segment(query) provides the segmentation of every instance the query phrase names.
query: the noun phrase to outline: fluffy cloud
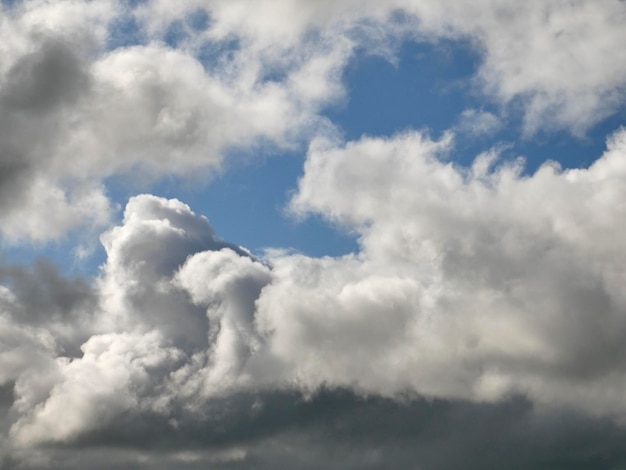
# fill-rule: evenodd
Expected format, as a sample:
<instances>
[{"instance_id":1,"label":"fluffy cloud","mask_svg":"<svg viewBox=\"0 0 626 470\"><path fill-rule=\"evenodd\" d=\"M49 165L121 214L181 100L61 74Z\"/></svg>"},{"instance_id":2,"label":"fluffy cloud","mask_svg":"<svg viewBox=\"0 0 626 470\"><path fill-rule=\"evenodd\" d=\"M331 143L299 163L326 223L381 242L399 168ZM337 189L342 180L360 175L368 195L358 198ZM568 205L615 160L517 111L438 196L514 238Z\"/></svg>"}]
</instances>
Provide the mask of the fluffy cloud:
<instances>
[{"instance_id":1,"label":"fluffy cloud","mask_svg":"<svg viewBox=\"0 0 626 470\"><path fill-rule=\"evenodd\" d=\"M213 22L207 35L220 37L237 36L269 54L280 53L281 45L298 46L305 35L315 30L334 37L346 36L357 41L365 40L357 31L365 25L369 40L367 45L371 50L390 51L386 41L408 38L435 41L444 38L471 42L479 52L482 60L476 78L478 88L505 105L521 103L525 111L524 126L527 134L546 129L569 129L581 135L590 126L613 113L624 103L624 87L626 72L623 48L618 46L625 40L622 25L626 12L623 2L616 0L592 3L582 0L545 3L539 0L517 4L504 0L487 0L469 3L450 1L429 2L408 0L397 0L383 4L373 1L308 2L304 0L287 0L280 2L245 2L196 1L185 8L170 9L165 2L151 2L140 9L154 32L174 19L181 18L199 8L205 8ZM396 21L398 13L405 15L401 21ZM280 21L288 15L290 22Z\"/></svg>"},{"instance_id":2,"label":"fluffy cloud","mask_svg":"<svg viewBox=\"0 0 626 470\"><path fill-rule=\"evenodd\" d=\"M330 104L346 97L340 78L356 47L393 59L394 49L404 40L438 41L442 38L470 42L482 57L474 82L478 89L507 106L522 104L525 131L530 134L542 129L565 128L579 134L617 110L624 102L623 19L626 13L623 2L527 2L519 5L493 0L461 5L456 2L351 2L242 2L196 1L173 7L170 2L66 1L50 3L35 1L16 2L2 6L0 23L4 36L0 69L0 129L2 174L0 191L14 202L0 206L3 235L13 240L57 238L82 225L105 227L115 208L108 200L104 179L130 173L145 184L164 175L205 174L220 170L230 149L299 146L316 134L332 132L320 113Z\"/></svg>"},{"instance_id":3,"label":"fluffy cloud","mask_svg":"<svg viewBox=\"0 0 626 470\"><path fill-rule=\"evenodd\" d=\"M293 206L296 211L314 211L360 232L360 256L329 260L288 257L273 262L299 290L296 298L309 298L308 303L288 302L279 282L262 292L260 315L271 319L277 344L286 344L285 357L304 355L304 361L293 360L297 367L304 367L303 376L342 384L357 383L380 394L410 388L428 395L490 400L516 391L543 402L571 404L595 412L624 412L615 391L623 385L622 353L625 300L620 287L624 274L623 218L626 134L621 130L609 139L607 152L588 169L562 170L549 162L532 175L523 175L521 162L496 163L494 154L479 155L470 169L458 168L444 159L452 147L449 136L436 143L416 132L387 139L364 139L337 148L320 142L311 149ZM365 327L384 343L380 351L371 339L361 357L349 346L351 335L368 336L357 327ZM295 330L290 322L281 322L286 314L276 304L283 307L308 327ZM319 348L313 332L321 330L325 348ZM353 315L369 320L353 324ZM291 284L284 292L295 292Z\"/></svg>"},{"instance_id":4,"label":"fluffy cloud","mask_svg":"<svg viewBox=\"0 0 626 470\"><path fill-rule=\"evenodd\" d=\"M503 103L521 104L524 110L524 127L527 134L547 129L569 129L576 133L583 133L590 126L616 111L624 103L624 84L626 76L622 49L616 46L624 40L624 31L620 26L626 14L624 3L618 0L595 3L583 1L559 1L547 3L538 0L519 4L502 0L486 0L472 3L444 2L398 2L399 7L416 14L428 34L469 38L475 42L482 54L482 61L476 77L480 88Z\"/></svg>"},{"instance_id":5,"label":"fluffy cloud","mask_svg":"<svg viewBox=\"0 0 626 470\"><path fill-rule=\"evenodd\" d=\"M41 240L60 238L68 231L85 224L100 228L109 223L114 207L107 197L104 179L131 174L144 185L166 175L203 177L220 170L228 149L262 150L264 146L285 148L298 145L302 135L327 126L317 113L321 105L343 94L338 78L349 51L349 43L310 44L301 51L291 50L285 64L278 64L275 73L285 75L281 81L265 80L265 55L250 46L236 48L233 56L216 57L214 64L194 48L175 48L164 44L158 34L147 37L144 43L108 49L120 9L112 2L67 2L52 4L25 1L2 10L2 28L6 35L0 72L0 125L2 174L0 192L13 202L0 206L3 236L14 241L26 238ZM198 38L204 50L214 46L219 50L221 41ZM122 9L124 15L133 15L132 11Z\"/></svg>"},{"instance_id":6,"label":"fluffy cloud","mask_svg":"<svg viewBox=\"0 0 626 470\"><path fill-rule=\"evenodd\" d=\"M386 397L393 409L422 395L459 406L480 406L495 410L519 394L547 410L536 416L531 408L526 419L545 419L564 406L591 416L622 416L624 312L622 214L626 133L612 135L606 152L589 169L562 170L548 163L531 175L523 174L520 162L498 162L496 152L479 155L471 168L456 167L446 160L453 149L453 135L434 141L415 131L386 139L367 138L345 144L319 140L312 145L291 209L301 213L316 212L360 234L360 253L337 258L311 258L303 255L274 253L264 264L237 247L218 239L205 218L197 216L182 202L143 195L129 200L122 224L101 236L108 258L94 286L60 277L44 265L30 272L18 267L5 267L3 363L3 383L14 384L5 445L7 458L29 463L23 452L42 443L116 442L118 446L131 435L111 436L121 426L138 429L144 446L160 436L172 436L167 458L187 462L249 462L251 457L275 459L243 442L287 439L283 425L256 421L277 398L301 407L327 389L331 397L343 389L355 397ZM235 434L214 435L206 445L197 440L220 415L220 428ZM261 427L257 436L244 438L238 424L250 419ZM82 340L79 352L64 346ZM50 305L49 315L42 316L42 304ZM381 465L373 454L370 465Z\"/></svg>"},{"instance_id":7,"label":"fluffy cloud","mask_svg":"<svg viewBox=\"0 0 626 470\"><path fill-rule=\"evenodd\" d=\"M120 467L241 468L312 467L313 456L329 456L328 468L382 468L388 455L398 455L398 467L456 468L470 458L480 468L499 467L521 445L538 458L526 466L549 462L568 468L568 459L546 450L547 428L562 438L555 450L581 438L588 444L574 460L595 466L626 461L615 442L623 438L625 271L626 130L614 132L604 154L588 168L564 170L551 161L527 175L521 160L501 161L496 148L477 156L470 168L455 166L453 132L434 140L422 131L341 143L323 113L326 107L347 97L340 77L359 47L392 60L396 46L406 40L470 42L481 58L473 86L500 104L502 113L521 110L526 134L561 128L580 134L624 105L624 2L532 1L517 5L497 0L474 2L423 2L197 1L190 2L30 1L1 6L0 126L0 232L10 241L56 239L81 226L108 227L116 206L107 194L107 180L127 175L137 187L168 175L197 178L222 170L232 149L262 153L269 148L309 148L303 173L289 207L298 217L314 214L358 236L359 252L332 259L275 251L261 261L242 248L219 239L207 221L183 203L144 194L128 200L121 223L101 235L107 258L98 276L90 280L65 278L44 261L30 267L0 266L0 465L4 468L80 468L110 447L106 462ZM469 109L460 118L457 131L478 135L498 129L497 116ZM484 441L501 443L506 458L484 456ZM478 437L475 422L488 420Z\"/></svg>"},{"instance_id":8,"label":"fluffy cloud","mask_svg":"<svg viewBox=\"0 0 626 470\"><path fill-rule=\"evenodd\" d=\"M72 439L106 419L79 411L110 395L122 402L103 411L108 415L136 409L139 402L152 413L169 413L175 406L196 406L229 391L279 386L314 391L323 384L392 397L408 392L437 398L494 401L518 392L546 405L573 406L591 413L624 413L618 392L623 384L624 295L620 292L623 279L622 205L615 203L624 198L624 131L612 136L606 153L589 168L563 171L547 163L533 175L522 175L519 162L497 164L495 155L480 155L471 168L458 168L444 160L453 147L451 135L436 142L419 133L402 134L388 140L367 138L341 146L319 141L312 146L292 208L297 211L315 211L360 233L360 253L337 258L311 258L301 255L273 255L267 267L237 247L218 240L205 219L194 215L184 203L146 195L130 199L123 224L102 236L109 257L97 286L99 299L92 335L82 346L82 356L72 360L56 359L57 383L51 385L49 397L18 420L13 432L19 441ZM75 402L82 420L60 434L49 426L60 412L69 413L65 398L85 387L70 377L87 377L86 369L103 378L88 378L91 391ZM55 358L53 338L47 354Z\"/></svg>"},{"instance_id":9,"label":"fluffy cloud","mask_svg":"<svg viewBox=\"0 0 626 470\"><path fill-rule=\"evenodd\" d=\"M14 423L11 428L11 439L16 445L28 446L42 442L70 442L113 425L129 413L140 417L145 414L174 420L178 408L201 409L208 398L219 396L232 385L251 383L242 372L247 359L259 349L262 340L255 327L254 304L262 289L271 279L269 269L240 248L217 239L205 218L196 216L182 202L143 195L131 199L126 208L123 224L105 233L102 238L108 257L100 277L93 286L78 281L63 280L44 263L32 274L19 267L7 267L4 272L14 290L5 289L8 320L6 334L15 339L3 342L3 384L15 382ZM62 347L66 332L59 323L84 340L77 355L69 356ZM65 423L62 429L56 425L60 421Z\"/></svg>"}]
</instances>

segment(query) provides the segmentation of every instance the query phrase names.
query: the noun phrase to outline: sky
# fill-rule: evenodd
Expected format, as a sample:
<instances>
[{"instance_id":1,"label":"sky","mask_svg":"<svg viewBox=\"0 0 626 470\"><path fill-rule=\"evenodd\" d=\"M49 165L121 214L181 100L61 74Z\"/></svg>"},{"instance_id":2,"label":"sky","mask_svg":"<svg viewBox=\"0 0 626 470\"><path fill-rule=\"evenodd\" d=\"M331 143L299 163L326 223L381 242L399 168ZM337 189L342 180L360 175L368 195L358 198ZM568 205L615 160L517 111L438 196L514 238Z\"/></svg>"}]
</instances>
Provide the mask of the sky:
<instances>
[{"instance_id":1,"label":"sky","mask_svg":"<svg viewBox=\"0 0 626 470\"><path fill-rule=\"evenodd\" d=\"M626 293L626 27L626 3L619 0L481 0L470 2L447 0L187 0L2 0L0 10L0 468L5 469L352 469L626 469Z\"/></svg>"}]
</instances>

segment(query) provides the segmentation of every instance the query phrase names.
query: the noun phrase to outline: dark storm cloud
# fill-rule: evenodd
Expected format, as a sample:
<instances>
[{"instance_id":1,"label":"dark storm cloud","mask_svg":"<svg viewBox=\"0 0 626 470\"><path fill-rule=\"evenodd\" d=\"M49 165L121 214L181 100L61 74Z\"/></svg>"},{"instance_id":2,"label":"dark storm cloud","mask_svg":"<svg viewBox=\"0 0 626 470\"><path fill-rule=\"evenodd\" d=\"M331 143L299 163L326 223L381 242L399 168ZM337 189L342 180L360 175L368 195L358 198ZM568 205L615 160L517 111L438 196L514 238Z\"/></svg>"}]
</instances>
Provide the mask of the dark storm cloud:
<instances>
[{"instance_id":1,"label":"dark storm cloud","mask_svg":"<svg viewBox=\"0 0 626 470\"><path fill-rule=\"evenodd\" d=\"M524 397L511 397L499 404L483 404L455 401L413 399L402 402L374 397L361 397L346 389L322 389L311 398L289 391L234 395L210 403L200 415L184 417L175 426L162 419L130 415L104 431L83 438L70 446L53 448L54 462L50 469L81 468L93 454L107 455L106 460L94 460L89 468L99 469L116 462L116 468L181 468L266 469L281 468L304 469L462 469L473 470L498 468L533 469L620 468L626 463L626 451L621 444L626 437L626 432L609 420L588 418L568 411L546 413L536 409Z\"/></svg>"},{"instance_id":2,"label":"dark storm cloud","mask_svg":"<svg viewBox=\"0 0 626 470\"><path fill-rule=\"evenodd\" d=\"M621 445L626 433L608 420L594 420L569 412L542 414L533 409L532 404L522 397L512 398L497 404L417 400L405 404L377 398L361 399L342 391L325 393L309 404L311 413L319 413L320 421L309 426L299 427L295 425L280 436L255 447L248 455L247 459L222 468L278 468L282 466L306 469L322 468L337 469L462 469L471 470L501 468L526 469L617 468L626 463L626 452Z\"/></svg>"}]
</instances>

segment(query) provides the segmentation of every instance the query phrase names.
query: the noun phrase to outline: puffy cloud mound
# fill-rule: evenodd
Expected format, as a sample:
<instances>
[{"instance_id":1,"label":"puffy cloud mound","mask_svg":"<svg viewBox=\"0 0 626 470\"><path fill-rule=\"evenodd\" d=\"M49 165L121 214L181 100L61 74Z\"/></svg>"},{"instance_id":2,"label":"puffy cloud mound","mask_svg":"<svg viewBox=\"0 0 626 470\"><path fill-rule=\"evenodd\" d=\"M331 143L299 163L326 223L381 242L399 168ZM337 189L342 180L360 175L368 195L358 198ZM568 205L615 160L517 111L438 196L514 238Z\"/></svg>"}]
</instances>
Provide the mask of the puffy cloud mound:
<instances>
[{"instance_id":1,"label":"puffy cloud mound","mask_svg":"<svg viewBox=\"0 0 626 470\"><path fill-rule=\"evenodd\" d=\"M252 381L242 372L246 362L261 346L262 340L255 327L254 304L262 289L271 279L269 269L240 248L217 239L206 218L197 216L183 202L146 195L131 198L126 208L123 223L101 236L109 258L93 286L64 280L44 266L31 274L13 266L4 270L15 291L4 288L7 341L2 342L2 384L15 383L10 436L15 445L28 446L43 442L73 442L117 424L128 415L165 417L174 423L177 409L201 409L208 398L221 395L231 387L244 387ZM80 338L84 338L78 354L64 355L63 340ZM39 305L49 298L59 299L65 318L56 318L54 304ZM36 307L38 316L32 320L29 311ZM24 286L32 286L32 294Z\"/></svg>"},{"instance_id":2,"label":"puffy cloud mound","mask_svg":"<svg viewBox=\"0 0 626 470\"><path fill-rule=\"evenodd\" d=\"M365 138L339 147L322 141L312 145L293 205L294 211L313 211L359 232L362 251L356 256L323 260L289 256L273 261L277 275L288 280L286 286L276 282L262 293L259 315L274 328L274 343L305 377L346 385L353 383L383 394L409 389L428 395L486 400L501 398L506 393L521 392L541 402L569 404L595 412L624 412L618 392L624 384L623 345L626 303L621 286L624 278L624 200L626 196L626 132L621 130L610 138L606 153L587 169L562 170L549 161L532 175L524 175L521 161L497 163L497 155L492 152L478 156L471 168L460 168L445 160L452 148L449 135L436 142L417 132L386 139Z\"/></svg>"},{"instance_id":3,"label":"puffy cloud mound","mask_svg":"<svg viewBox=\"0 0 626 470\"><path fill-rule=\"evenodd\" d=\"M298 213L316 212L359 233L360 252L337 258L313 258L298 254L274 253L263 264L242 249L217 239L206 218L197 216L183 202L144 195L130 198L122 224L101 236L109 258L94 286L60 279L44 267L29 274L16 268L4 269L15 290L4 289L3 384L15 383L9 439L12 446L31 446L47 442L75 443L103 438L130 418L143 427L152 421L164 435L193 435L203 421L212 421L218 407L257 407L249 399L294 391L313 397L323 388L402 401L412 397L496 403L519 394L548 409L567 407L594 416L623 416L625 298L621 289L624 277L623 204L626 188L626 132L620 131L610 138L606 152L590 168L561 171L555 164L546 164L533 175L524 175L520 161L498 163L497 153L480 154L470 168L457 167L446 160L453 147L451 134L436 142L416 131L385 139L366 138L345 144L317 140L312 146L291 208ZM70 316L28 314L39 298L53 298ZM68 357L62 344L83 337L81 352ZM23 287L39 279L46 282L29 300ZM88 326L69 325L71 318L90 318ZM72 335L57 325L62 323L81 332Z\"/></svg>"},{"instance_id":4,"label":"puffy cloud mound","mask_svg":"<svg viewBox=\"0 0 626 470\"><path fill-rule=\"evenodd\" d=\"M187 2L106 0L0 2L0 236L10 243L59 239L81 227L100 233L107 259L93 279L66 278L44 260L27 267L0 263L0 467L5 468L224 468L389 468L388 455L397 456L397 467L458 468L470 460L478 468L512 467L512 455L528 454L518 467L624 466L626 355L626 130L620 129L608 138L606 151L590 167L564 170L551 161L527 175L522 160L503 161L496 148L478 155L469 167L456 166L453 131L436 140L418 131L342 143L324 111L349 97L342 76L362 50L394 61L400 45L408 41L467 43L478 57L474 75L463 84L499 109L468 108L449 123L468 138L486 138L519 117L522 135L562 129L578 136L623 108L626 98L626 2L617 0L433 1L192 0ZM358 237L358 251L345 256L316 258L287 251L269 251L263 259L217 237L209 223L180 201L144 194L129 199L119 226L110 227L116 206L106 186L126 180L134 193L165 177L200 179L227 168L232 155L308 148L304 171L289 205L295 216L317 215ZM497 442L499 452L486 451L484 442Z\"/></svg>"}]
</instances>

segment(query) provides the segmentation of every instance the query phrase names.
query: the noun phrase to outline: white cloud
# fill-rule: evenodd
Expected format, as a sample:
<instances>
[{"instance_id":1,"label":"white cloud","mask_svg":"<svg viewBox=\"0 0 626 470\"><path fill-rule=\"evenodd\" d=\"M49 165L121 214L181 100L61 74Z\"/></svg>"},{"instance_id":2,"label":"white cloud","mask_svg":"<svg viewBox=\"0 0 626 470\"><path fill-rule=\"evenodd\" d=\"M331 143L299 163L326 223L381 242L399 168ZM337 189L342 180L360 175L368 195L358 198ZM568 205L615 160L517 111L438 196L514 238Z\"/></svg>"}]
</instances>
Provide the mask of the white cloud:
<instances>
[{"instance_id":1,"label":"white cloud","mask_svg":"<svg viewBox=\"0 0 626 470\"><path fill-rule=\"evenodd\" d=\"M60 362L58 381L51 389L45 402L32 407L11 427L11 436L19 446L28 446L43 441L64 441L75 438L77 434L102 428L124 412L149 410L150 398L159 391L156 381L160 374L165 375L181 357L181 352L165 344L155 331L145 335L121 334L94 335L82 346L83 356L77 360Z\"/></svg>"},{"instance_id":2,"label":"white cloud","mask_svg":"<svg viewBox=\"0 0 626 470\"><path fill-rule=\"evenodd\" d=\"M622 319L626 301L620 286L624 278L624 206L618 202L626 196L626 132L620 131L610 138L606 153L589 168L563 171L547 164L531 176L522 176L518 164L505 163L488 172L456 168L437 156L450 150L450 139L434 142L416 132L385 139L366 138L340 147L312 147L292 206L298 211L313 211L361 233L359 257L319 260L289 255L274 262L278 276L290 280L284 285L276 281L262 292L259 314L274 332L274 347L307 380L345 385L356 384L376 393L394 393L409 388L427 395L488 400L501 397L508 392L522 392L543 403L571 404L591 412L624 411L613 391L623 384L622 342L626 329ZM368 332L385 341L381 351L373 340L366 341L367 348L349 347L352 337L368 337ZM370 314L386 323L386 329L370 318ZM365 321L352 324L353 315Z\"/></svg>"},{"instance_id":3,"label":"white cloud","mask_svg":"<svg viewBox=\"0 0 626 470\"><path fill-rule=\"evenodd\" d=\"M55 363L45 380L32 373L39 362L19 344L4 353L17 384L13 439L23 445L62 440L69 441L115 423L129 412L173 418L174 409L197 410L221 397L252 390L294 388L308 393L322 387L345 387L361 393L393 397L408 393L438 398L494 402L518 392L545 406L569 406L590 414L621 416L624 410L620 392L624 385L623 339L626 334L624 282L623 207L619 202L626 196L626 132L619 131L609 139L607 152L588 169L560 170L553 165L542 166L534 175L523 176L518 163L497 163L494 156L480 155L473 169L457 168L445 160L453 148L450 134L435 142L415 131L386 139L365 138L346 144L319 142L312 145L292 208L303 213L314 212L359 232L360 253L337 258L312 258L301 255L275 253L265 266L244 251L217 239L207 222L179 201L144 195L129 200L123 224L102 236L109 257L97 286L99 306L95 309L91 337L82 345L83 355L71 360L59 357L54 342L41 354L45 364ZM54 425L65 415L63 428Z\"/></svg>"},{"instance_id":4,"label":"white cloud","mask_svg":"<svg viewBox=\"0 0 626 470\"><path fill-rule=\"evenodd\" d=\"M443 2L290 2L144 2L132 11L146 35L142 44L107 51L108 28L121 7L114 2L30 1L2 8L0 53L0 232L12 240L57 238L86 223L98 229L109 224L113 207L102 181L111 176L130 175L139 183L174 174L186 177L222 169L229 148L294 147L311 141L302 179L290 206L297 215L318 214L358 234L360 251L340 258L318 258L275 252L263 264L240 248L218 239L207 221L181 202L142 194L128 201L121 225L102 234L107 260L93 286L63 282L45 272L19 285L15 272L0 293L0 387L14 387L6 426L11 428L8 445L31 447L50 442L73 443L130 419L154 419L172 431L193 413L205 419L212 404L230 394L286 389L308 392L324 387L346 387L358 393L395 397L404 393L489 403L518 392L546 406L568 406L593 414L624 417L625 271L626 130L610 137L607 150L590 168L564 171L548 161L534 175L524 175L519 161L499 163L496 150L479 155L471 168L455 167L452 133L436 141L419 132L341 143L330 139L332 125L319 115L326 106L347 96L340 79L357 46L391 58L394 47L407 38L469 40L482 57L474 85L507 109L521 104L526 134L561 128L580 134L624 105L624 2ZM163 32L172 20L183 19L196 8L207 8L209 28L193 32L175 49L163 44ZM480 134L495 132L500 124L495 115L470 109L460 117L459 131ZM230 40L236 45L213 60L200 61L203 46L223 47ZM403 22L391 14L398 9L407 13Z\"/></svg>"},{"instance_id":5,"label":"white cloud","mask_svg":"<svg viewBox=\"0 0 626 470\"><path fill-rule=\"evenodd\" d=\"M624 105L626 76L625 53L620 44L624 42L626 33L622 27L626 13L626 6L619 0L597 2L560 0L548 3L538 0L519 3L502 0L485 0L477 2L429 2L400 0L393 5L417 16L421 33L430 38L447 37L453 39L469 40L480 54L481 62L477 72L476 83L482 92L497 99L502 104L522 105L524 120L524 132L529 135L546 130L565 129L580 135L590 127L614 113Z\"/></svg>"},{"instance_id":6,"label":"white cloud","mask_svg":"<svg viewBox=\"0 0 626 470\"><path fill-rule=\"evenodd\" d=\"M11 208L0 208L3 234L15 240L57 238L79 225L86 212L68 186L98 188L106 177L133 174L134 180L145 183L169 174L187 176L219 171L228 148L262 149L264 145L294 148L333 127L318 114L328 105L346 97L341 74L358 46L393 60L393 49L405 39L435 41L444 38L471 42L482 56L474 84L504 105L523 103L525 133L564 128L579 134L623 106L626 72L623 48L625 8L623 2L527 2L517 5L497 0L470 3L394 1L390 3L345 1L339 2L246 2L196 1L173 7L169 1L143 2L134 7L110 1L84 2L69 0L60 2L27 1L3 8L1 21L3 34L0 90L2 161L8 175L1 188L15 195ZM185 28L186 37L175 50L162 43L171 22L185 21L200 8L208 13L207 29ZM142 45L106 50L119 18L133 18L143 34ZM39 185L54 195L55 228L45 231L45 213L34 209L26 188ZM108 220L110 208L103 200L107 192L97 188L99 202L88 209L102 212L90 221L101 226ZM483 114L480 124L493 130L494 120ZM14 221L27 214L28 223L20 228ZM215 50L215 59L202 58L205 50Z\"/></svg>"},{"instance_id":7,"label":"white cloud","mask_svg":"<svg viewBox=\"0 0 626 470\"><path fill-rule=\"evenodd\" d=\"M502 120L492 113L486 111L474 109L466 109L461 114L458 122L456 126L456 131L459 133L464 133L474 137L482 137L492 135L501 129L503 125Z\"/></svg>"},{"instance_id":8,"label":"white cloud","mask_svg":"<svg viewBox=\"0 0 626 470\"><path fill-rule=\"evenodd\" d=\"M16 242L19 238L42 240L58 238L87 220L100 226L108 222L111 211L101 184L106 177L134 174L134 181L145 184L169 174L197 178L220 170L226 150L235 147L249 151L267 146L294 148L304 136L328 126L317 114L320 106L342 95L340 80L341 66L347 59L351 44L327 42L322 48L312 43L301 51L293 49L294 44L281 45L276 70L285 77L278 81L265 81L267 54L259 52L249 45L235 51L233 59L204 67L193 54L195 50L175 49L165 46L158 35L147 38L145 45L105 50L108 24L116 19L114 4L107 2L60 2L53 5L37 2L25 2L10 9L1 19L8 38L3 44L4 59L1 67L0 96L2 146L0 151L4 172L0 190L13 194L11 207L0 208L3 234ZM53 226L45 216L51 213L55 214ZM92 196L83 197L90 187ZM28 220L26 224L15 223L20 219Z\"/></svg>"},{"instance_id":9,"label":"white cloud","mask_svg":"<svg viewBox=\"0 0 626 470\"><path fill-rule=\"evenodd\" d=\"M487 0L471 3L400 0L384 3L347 0L336 2L312 2L297 0L287 0L280 2L234 2L202 1L194 2L185 10L167 8L167 1L147 4L142 10L152 31L163 28L164 24L201 6L208 11L213 22L207 37L241 37L253 50L266 52L265 60L279 56L284 48L297 47L309 31L319 30L330 37L359 37L353 34L363 20L382 27L392 35L377 35L379 44L368 44L371 49L385 50L384 42L393 40L393 35L431 40L446 38L471 41L481 55L481 64L476 78L480 89L505 104L521 99L525 113L525 130L529 135L542 129L568 129L579 134L623 106L626 71L622 44L626 34L621 26L626 14L626 6L618 0L598 2L560 0L548 3L537 0L517 4L504 0ZM390 13L404 11L409 16L404 24L390 21ZM281 21L288 16L291 21Z\"/></svg>"},{"instance_id":10,"label":"white cloud","mask_svg":"<svg viewBox=\"0 0 626 470\"><path fill-rule=\"evenodd\" d=\"M203 395L210 396L230 387L233 383L248 381L244 368L248 360L263 347L263 339L257 330L255 315L255 303L261 291L272 279L270 270L260 263L227 248L219 251L205 251L191 256L180 269L175 282L189 293L194 303L205 307L209 323L208 335L209 339L208 355L209 359L206 370L199 372L205 376L201 391Z\"/></svg>"},{"instance_id":11,"label":"white cloud","mask_svg":"<svg viewBox=\"0 0 626 470\"><path fill-rule=\"evenodd\" d=\"M25 189L18 204L12 204L6 208L0 218L5 239L17 242L26 238L39 242L61 238L67 231L81 227L100 229L110 222L113 210L103 188L98 185L82 184L74 189L52 182L43 176L33 176L29 183L29 187Z\"/></svg>"}]
</instances>

